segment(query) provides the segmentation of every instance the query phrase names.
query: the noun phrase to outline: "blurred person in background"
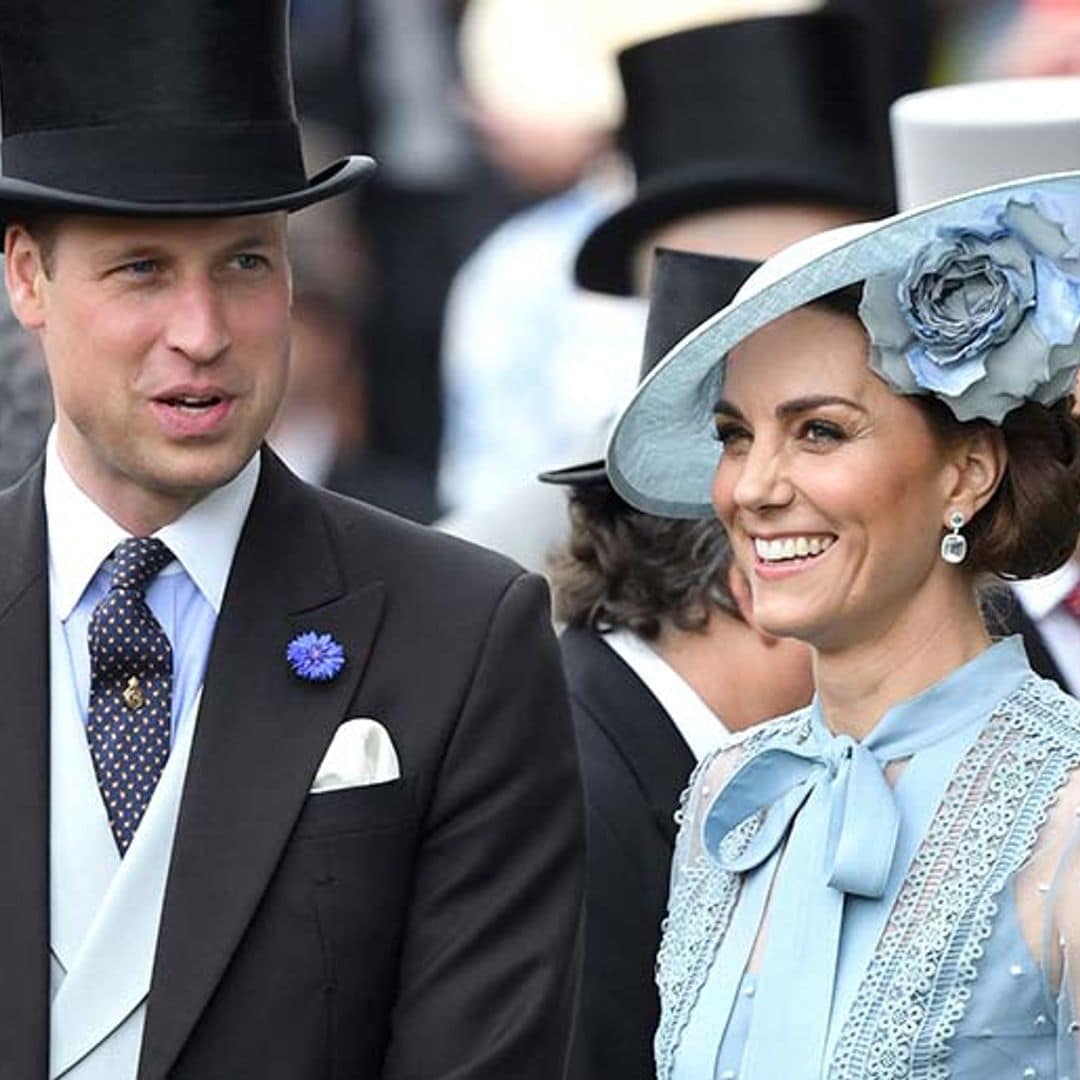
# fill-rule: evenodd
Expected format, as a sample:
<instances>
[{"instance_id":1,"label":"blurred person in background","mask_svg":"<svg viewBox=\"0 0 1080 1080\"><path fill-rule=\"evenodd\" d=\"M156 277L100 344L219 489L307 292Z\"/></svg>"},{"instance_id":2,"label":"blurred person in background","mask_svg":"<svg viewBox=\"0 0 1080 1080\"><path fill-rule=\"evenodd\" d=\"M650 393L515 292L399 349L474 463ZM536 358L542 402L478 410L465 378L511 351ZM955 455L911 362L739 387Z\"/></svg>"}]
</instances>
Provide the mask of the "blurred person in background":
<instances>
[{"instance_id":1,"label":"blurred person in background","mask_svg":"<svg viewBox=\"0 0 1080 1080\"><path fill-rule=\"evenodd\" d=\"M476 111L535 137L519 160L551 159L573 187L510 220L485 241L456 277L447 311L442 360L446 416L438 490L452 515L448 530L469 537L473 513L485 513L551 463L591 451L607 421L632 388L644 311L637 301L582 293L573 287L572 264L585 236L631 194L629 179L614 149L614 136L623 116L624 99L615 56L628 45L689 27L761 14L799 11L820 6L818 0L676 0L660 5L643 0L617 4L608 0L472 0L462 26L463 74ZM576 174L567 168L566 146L591 148L575 158Z\"/></svg>"},{"instance_id":2,"label":"blurred person in background","mask_svg":"<svg viewBox=\"0 0 1080 1080\"><path fill-rule=\"evenodd\" d=\"M36 338L25 331L11 311L5 290L0 290L0 489L20 480L43 450L53 416L52 397L43 356Z\"/></svg>"},{"instance_id":3,"label":"blurred person in background","mask_svg":"<svg viewBox=\"0 0 1080 1080\"><path fill-rule=\"evenodd\" d=\"M365 341L367 346L371 449L384 461L411 466L435 476L442 418L438 360L446 292L454 272L478 242L526 197L514 191L489 159L464 107L456 53L457 28L464 4L451 0L298 0L293 9L293 51L298 104L303 115L329 122L372 149L380 167L357 204L374 268L367 282Z\"/></svg>"},{"instance_id":4,"label":"blurred person in background","mask_svg":"<svg viewBox=\"0 0 1080 1080\"><path fill-rule=\"evenodd\" d=\"M1028 176L1080 170L1080 77L1066 76L979 82L933 89L899 99L891 109L898 195L901 208L909 209L990 185ZM1080 556L1074 556L1051 574L991 592L986 599L992 629L998 634L1021 633L1033 668L1075 695L1080 693Z\"/></svg>"},{"instance_id":5,"label":"blurred person in background","mask_svg":"<svg viewBox=\"0 0 1080 1080\"><path fill-rule=\"evenodd\" d=\"M291 366L285 394L269 438L272 446L301 478L426 524L437 515L433 475L422 467L379 451L372 446L369 359L365 340L366 312L356 299L372 276L366 240L348 199L325 202L289 221L289 244L293 275L292 338ZM303 124L305 153L316 163L339 158L347 141L342 134L322 124Z\"/></svg>"},{"instance_id":6,"label":"blurred person in background","mask_svg":"<svg viewBox=\"0 0 1080 1080\"><path fill-rule=\"evenodd\" d=\"M832 224L856 220L893 205L885 97L881 92L872 37L861 18L805 2L788 14L752 17L752 2L736 5L746 17L683 30L634 45L617 56L626 109L623 142L636 175L636 188L584 231L572 261L580 296L626 304L648 291L648 262L655 246L760 259L786 243ZM560 411L591 420L564 456L597 456L608 420L632 388L638 346L587 342L591 349L560 368L543 350L532 351L532 340L562 339L523 319L508 319L479 304L485 293L474 292L472 336L460 335L461 355L473 357L473 398L479 403L486 392L501 405L477 432L486 457L498 461L494 451L525 464L512 445L524 442L534 454L546 428L560 432ZM566 538L567 523L564 504L526 480L490 499L452 514L440 527L504 552L533 569L543 569L549 552ZM538 379L552 379L562 388L557 399L550 387L546 399L528 392ZM481 335L494 316L502 347L489 349ZM520 276L520 293L527 298L528 276ZM543 465L558 459L552 442ZM770 81L759 78L763 68L776 73ZM481 375L497 372L489 387ZM499 416L504 427L492 433Z\"/></svg>"},{"instance_id":7,"label":"blurred person in background","mask_svg":"<svg viewBox=\"0 0 1080 1080\"><path fill-rule=\"evenodd\" d=\"M734 568L726 536L716 520L673 520L642 512L623 501L610 486L602 459L543 474L540 478L569 492L569 541L551 558L556 620L566 625L560 641L585 773L589 836L584 973L570 1074L571 1080L651 1080L655 1075L651 1046L660 1006L652 976L666 899L678 800L696 763L736 732L772 715L806 705L811 693L809 653L805 646L764 635L752 624L747 580ZM657 253L641 369L643 380L673 344L711 313L727 304L756 264L663 249Z\"/></svg>"}]
</instances>

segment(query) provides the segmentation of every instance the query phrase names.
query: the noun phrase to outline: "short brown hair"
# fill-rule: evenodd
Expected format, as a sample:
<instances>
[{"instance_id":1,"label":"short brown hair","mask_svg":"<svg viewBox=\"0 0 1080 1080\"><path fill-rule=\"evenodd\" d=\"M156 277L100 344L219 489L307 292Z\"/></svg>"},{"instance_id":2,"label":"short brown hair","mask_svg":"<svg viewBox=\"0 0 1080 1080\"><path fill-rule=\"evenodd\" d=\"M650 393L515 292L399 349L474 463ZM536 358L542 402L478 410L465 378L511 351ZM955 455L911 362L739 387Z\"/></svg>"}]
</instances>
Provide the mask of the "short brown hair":
<instances>
[{"instance_id":1,"label":"short brown hair","mask_svg":"<svg viewBox=\"0 0 1080 1080\"><path fill-rule=\"evenodd\" d=\"M60 215L48 213L40 213L19 222L37 245L41 257L42 269L46 277L51 279L55 266L55 253Z\"/></svg>"},{"instance_id":2,"label":"short brown hair","mask_svg":"<svg viewBox=\"0 0 1080 1080\"><path fill-rule=\"evenodd\" d=\"M556 619L568 625L601 632L625 628L650 641L657 638L666 624L688 631L702 630L716 609L738 616L738 609L728 589L727 578L731 562L731 550L722 526L715 520L679 520L662 518L639 511L622 500L608 484L575 486L570 492L571 535L567 546L551 558Z\"/></svg>"},{"instance_id":3,"label":"short brown hair","mask_svg":"<svg viewBox=\"0 0 1080 1080\"><path fill-rule=\"evenodd\" d=\"M1011 580L1042 576L1062 566L1074 553L1080 534L1080 427L1072 414L1073 400L1071 396L1049 407L1030 401L1009 413L1001 426L1007 454L1007 468L996 492L964 530L969 551L966 564L976 573ZM912 397L937 433L946 439L955 438L981 420L959 423L943 402L931 396Z\"/></svg>"}]
</instances>

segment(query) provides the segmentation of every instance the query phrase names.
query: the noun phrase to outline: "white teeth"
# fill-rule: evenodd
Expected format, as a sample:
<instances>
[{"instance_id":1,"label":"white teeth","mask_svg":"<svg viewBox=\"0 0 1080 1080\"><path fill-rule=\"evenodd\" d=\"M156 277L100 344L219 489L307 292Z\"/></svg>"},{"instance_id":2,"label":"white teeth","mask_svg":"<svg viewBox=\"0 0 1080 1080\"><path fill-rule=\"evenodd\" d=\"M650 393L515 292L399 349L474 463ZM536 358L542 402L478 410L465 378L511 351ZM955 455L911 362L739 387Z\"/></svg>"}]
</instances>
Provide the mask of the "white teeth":
<instances>
[{"instance_id":1,"label":"white teeth","mask_svg":"<svg viewBox=\"0 0 1080 1080\"><path fill-rule=\"evenodd\" d=\"M756 554L761 561L772 562L782 561L798 558L812 557L823 553L834 543L834 538L829 536L799 536L773 539L755 538L754 543Z\"/></svg>"}]
</instances>

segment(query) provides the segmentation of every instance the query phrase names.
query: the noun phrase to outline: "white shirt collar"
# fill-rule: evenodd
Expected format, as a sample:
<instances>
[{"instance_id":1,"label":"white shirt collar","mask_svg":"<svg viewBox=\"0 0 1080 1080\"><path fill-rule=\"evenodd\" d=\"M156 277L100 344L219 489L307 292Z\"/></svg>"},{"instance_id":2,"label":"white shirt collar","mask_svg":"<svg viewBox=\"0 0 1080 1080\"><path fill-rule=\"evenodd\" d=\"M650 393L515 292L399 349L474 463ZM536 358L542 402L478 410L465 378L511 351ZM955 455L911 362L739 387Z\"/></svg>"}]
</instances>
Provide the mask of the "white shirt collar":
<instances>
[{"instance_id":1,"label":"white shirt collar","mask_svg":"<svg viewBox=\"0 0 1080 1080\"><path fill-rule=\"evenodd\" d=\"M1052 573L1038 578L1012 583L1012 587L1029 617L1036 622L1042 620L1061 604L1069 593L1080 581L1080 567L1074 559L1069 559L1064 565Z\"/></svg>"},{"instance_id":2,"label":"white shirt collar","mask_svg":"<svg viewBox=\"0 0 1080 1080\"><path fill-rule=\"evenodd\" d=\"M729 732L722 722L684 678L642 639L629 630L620 629L603 634L602 638L608 645L636 674L668 714L698 762L730 738Z\"/></svg>"},{"instance_id":3,"label":"white shirt collar","mask_svg":"<svg viewBox=\"0 0 1080 1080\"><path fill-rule=\"evenodd\" d=\"M129 534L77 486L60 457L54 429L47 440L44 491L51 579L57 610L62 621L68 618L103 562ZM219 613L239 537L252 502L260 473L260 457L257 452L237 476L199 501L175 521L153 534L164 542L215 612Z\"/></svg>"}]
</instances>

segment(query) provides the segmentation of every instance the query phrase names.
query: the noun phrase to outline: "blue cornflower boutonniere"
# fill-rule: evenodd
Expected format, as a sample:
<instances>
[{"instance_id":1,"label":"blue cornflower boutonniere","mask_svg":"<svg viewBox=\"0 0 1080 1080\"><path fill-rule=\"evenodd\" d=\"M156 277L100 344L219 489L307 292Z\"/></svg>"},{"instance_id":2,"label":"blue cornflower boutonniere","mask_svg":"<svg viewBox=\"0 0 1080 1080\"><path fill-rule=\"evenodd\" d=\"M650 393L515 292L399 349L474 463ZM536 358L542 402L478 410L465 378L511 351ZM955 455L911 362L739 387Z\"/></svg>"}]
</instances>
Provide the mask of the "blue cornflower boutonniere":
<instances>
[{"instance_id":1,"label":"blue cornflower boutonniere","mask_svg":"<svg viewBox=\"0 0 1080 1080\"><path fill-rule=\"evenodd\" d=\"M286 651L286 657L292 670L299 678L314 682L327 682L336 678L344 667L346 660L345 648L329 634L320 634L310 631L298 635L289 642Z\"/></svg>"}]
</instances>

